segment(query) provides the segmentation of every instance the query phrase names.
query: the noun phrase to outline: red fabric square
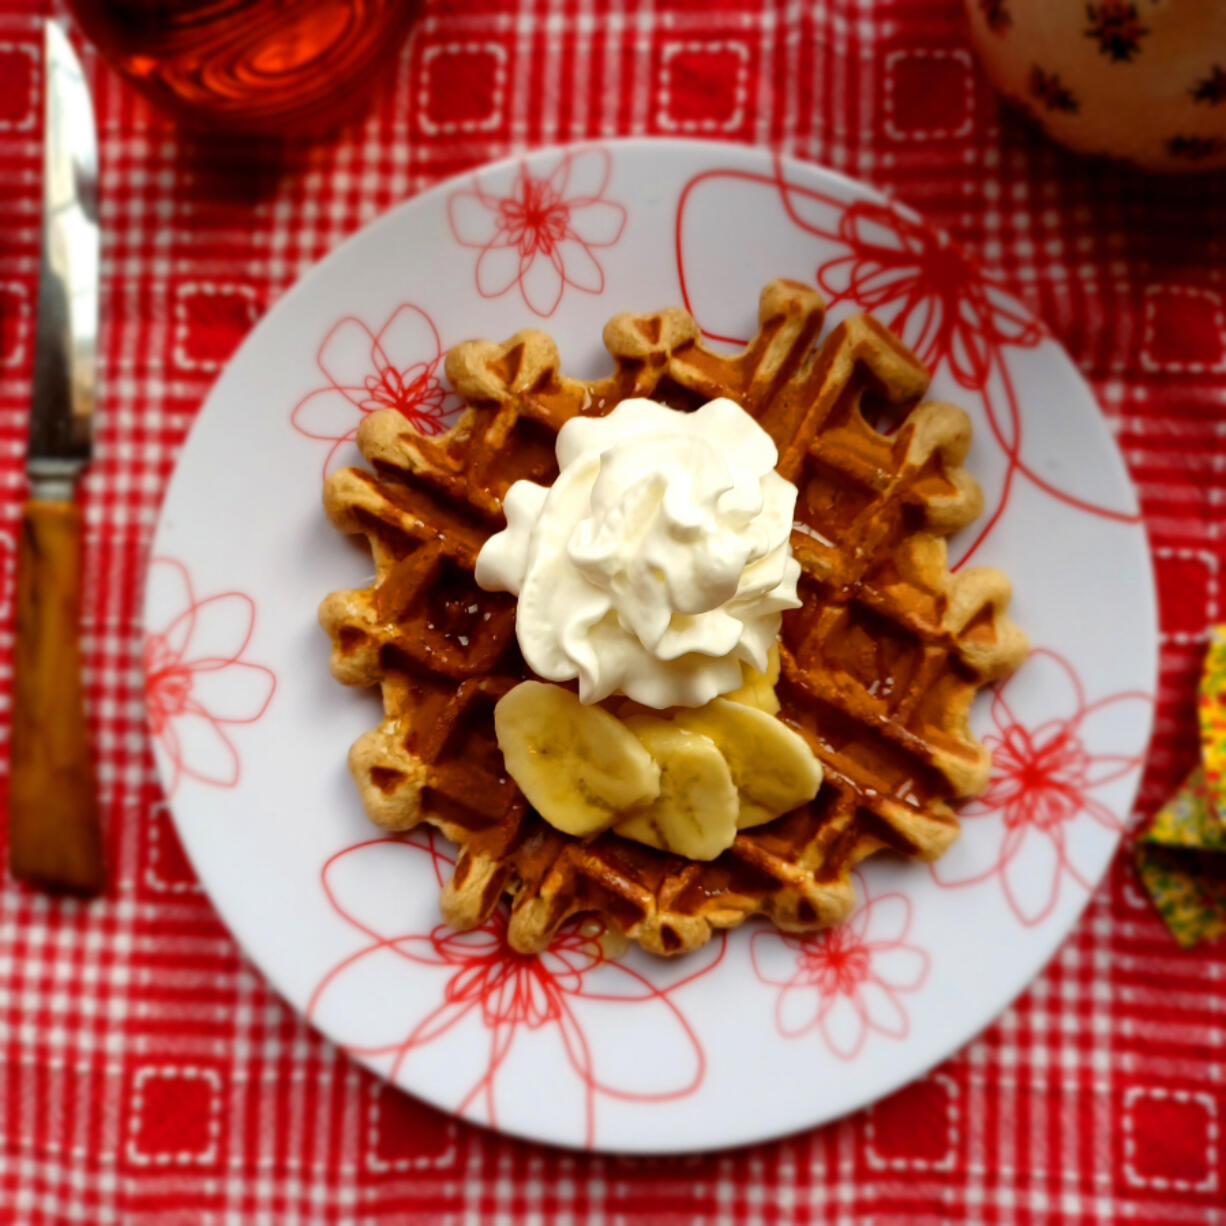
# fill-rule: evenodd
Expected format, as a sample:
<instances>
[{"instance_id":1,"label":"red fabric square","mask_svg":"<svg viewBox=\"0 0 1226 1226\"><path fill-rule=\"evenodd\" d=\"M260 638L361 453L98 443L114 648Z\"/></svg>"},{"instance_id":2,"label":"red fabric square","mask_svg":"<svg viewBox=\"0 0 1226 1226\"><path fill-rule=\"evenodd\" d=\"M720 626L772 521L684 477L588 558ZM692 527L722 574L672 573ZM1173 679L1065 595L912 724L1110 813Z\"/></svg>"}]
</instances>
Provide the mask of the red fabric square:
<instances>
[{"instance_id":1,"label":"red fabric square","mask_svg":"<svg viewBox=\"0 0 1226 1226\"><path fill-rule=\"evenodd\" d=\"M886 58L884 114L887 134L896 139L933 139L969 136L973 123L973 76L969 54L961 50L918 49L892 52Z\"/></svg>"},{"instance_id":2,"label":"red fabric square","mask_svg":"<svg viewBox=\"0 0 1226 1226\"><path fill-rule=\"evenodd\" d=\"M659 124L666 130L728 132L740 127L745 116L749 70L749 48L743 43L725 40L675 42L663 46L661 54Z\"/></svg>"},{"instance_id":3,"label":"red fabric square","mask_svg":"<svg viewBox=\"0 0 1226 1226\"><path fill-rule=\"evenodd\" d=\"M492 132L503 124L508 58L507 50L500 43L483 41L470 43L451 42L424 46L421 56L421 126L428 132L446 133L468 131Z\"/></svg>"},{"instance_id":4,"label":"red fabric square","mask_svg":"<svg viewBox=\"0 0 1226 1226\"><path fill-rule=\"evenodd\" d=\"M34 63L33 55L25 49L14 45L0 46L0 128L23 128L33 126L35 116Z\"/></svg>"},{"instance_id":5,"label":"red fabric square","mask_svg":"<svg viewBox=\"0 0 1226 1226\"><path fill-rule=\"evenodd\" d=\"M377 1085L370 1101L368 1165L375 1170L436 1169L451 1164L455 1158L455 1126L447 1117L391 1086Z\"/></svg>"},{"instance_id":6,"label":"red fabric square","mask_svg":"<svg viewBox=\"0 0 1226 1226\"><path fill-rule=\"evenodd\" d=\"M1226 368L1226 313L1222 296L1215 291L1189 286L1155 286L1146 291L1144 344L1142 354L1143 365L1151 369L1196 372Z\"/></svg>"},{"instance_id":7,"label":"red fabric square","mask_svg":"<svg viewBox=\"0 0 1226 1226\"><path fill-rule=\"evenodd\" d=\"M221 1118L222 1078L218 1070L196 1066L147 1066L136 1070L129 1095L129 1110L127 1156L135 1165L208 1165L217 1161Z\"/></svg>"},{"instance_id":8,"label":"red fabric square","mask_svg":"<svg viewBox=\"0 0 1226 1226\"><path fill-rule=\"evenodd\" d=\"M1216 619L1216 576L1211 555L1197 551L1159 548L1153 552L1158 585L1161 618L1160 625L1163 633L1177 639L1199 638L1205 631L1209 623Z\"/></svg>"},{"instance_id":9,"label":"red fabric square","mask_svg":"<svg viewBox=\"0 0 1226 1226\"><path fill-rule=\"evenodd\" d=\"M1124 1093L1125 1174L1131 1183L1141 1186L1207 1191L1215 1187L1218 1161L1215 1145L1217 1134L1217 1102L1208 1093L1134 1087Z\"/></svg>"},{"instance_id":10,"label":"red fabric square","mask_svg":"<svg viewBox=\"0 0 1226 1226\"><path fill-rule=\"evenodd\" d=\"M185 369L210 371L219 370L257 319L258 309L255 292L248 286L201 283L182 285L177 289L175 343L174 354L176 362Z\"/></svg>"},{"instance_id":11,"label":"red fabric square","mask_svg":"<svg viewBox=\"0 0 1226 1226\"><path fill-rule=\"evenodd\" d=\"M875 1105L870 1112L870 1165L886 1165L892 1167L930 1169L936 1167L952 1169L956 1158L955 1131L956 1107L955 1098L956 1084L942 1074L913 1084Z\"/></svg>"},{"instance_id":12,"label":"red fabric square","mask_svg":"<svg viewBox=\"0 0 1226 1226\"><path fill-rule=\"evenodd\" d=\"M158 801L153 807L148 824L149 833L145 877L146 883L155 891L161 893L199 892L198 880L185 854L165 804Z\"/></svg>"},{"instance_id":13,"label":"red fabric square","mask_svg":"<svg viewBox=\"0 0 1226 1226\"><path fill-rule=\"evenodd\" d=\"M30 302L25 286L15 283L0 285L0 368L12 368L22 363L26 356L26 345L30 329ZM0 73L4 68L0 62Z\"/></svg>"}]
</instances>

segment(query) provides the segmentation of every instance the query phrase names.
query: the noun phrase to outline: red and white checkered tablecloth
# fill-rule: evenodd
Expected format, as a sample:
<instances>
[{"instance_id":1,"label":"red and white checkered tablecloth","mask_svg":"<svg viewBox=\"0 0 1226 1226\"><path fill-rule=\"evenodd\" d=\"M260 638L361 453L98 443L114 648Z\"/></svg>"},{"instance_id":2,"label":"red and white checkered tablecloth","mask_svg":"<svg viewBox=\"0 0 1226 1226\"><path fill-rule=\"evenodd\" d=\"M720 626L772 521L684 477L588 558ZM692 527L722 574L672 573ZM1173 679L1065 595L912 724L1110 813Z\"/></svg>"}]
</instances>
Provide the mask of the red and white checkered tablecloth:
<instances>
[{"instance_id":1,"label":"red and white checkered tablecloth","mask_svg":"<svg viewBox=\"0 0 1226 1226\"><path fill-rule=\"evenodd\" d=\"M759 144L822 163L895 193L966 244L1052 327L1094 387L1140 488L1161 589L1162 663L1156 734L1139 808L1148 815L1195 759L1194 684L1207 625L1218 620L1226 475L1226 201L1222 180L1149 179L1063 155L1002 114L968 47L960 0L430 0L370 118L344 139L295 152L279 171L228 146L204 155L91 57L101 137L101 215L105 236L101 435L84 490L89 564L85 634L90 711L114 882L106 898L87 906L0 884L0 1223L183 1226L229 1223L623 1221L902 1223L1226 1223L1226 943L1180 953L1150 908L1123 853L1052 965L993 1028L932 1074L864 1113L808 1134L742 1151L674 1160L625 1160L549 1151L455 1123L380 1085L307 1027L244 960L186 866L158 792L143 718L139 605L144 557L177 451L210 383L245 330L308 266L389 205L459 170L534 144L629 133L694 134ZM0 704L11 690L13 542L21 504L38 246L40 27L31 0L0 0ZM453 70L465 71L481 89L443 89Z\"/></svg>"}]
</instances>

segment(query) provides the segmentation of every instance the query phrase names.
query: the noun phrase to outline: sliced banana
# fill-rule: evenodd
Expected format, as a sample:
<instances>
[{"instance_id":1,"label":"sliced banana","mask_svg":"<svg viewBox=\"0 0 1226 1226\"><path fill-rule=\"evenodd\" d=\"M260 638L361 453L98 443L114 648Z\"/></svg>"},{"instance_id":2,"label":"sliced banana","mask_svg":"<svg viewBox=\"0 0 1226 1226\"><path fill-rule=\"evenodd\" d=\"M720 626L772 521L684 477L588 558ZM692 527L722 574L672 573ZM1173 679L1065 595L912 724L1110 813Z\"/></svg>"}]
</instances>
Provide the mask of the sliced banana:
<instances>
[{"instance_id":1,"label":"sliced banana","mask_svg":"<svg viewBox=\"0 0 1226 1226\"><path fill-rule=\"evenodd\" d=\"M772 715L779 713L780 703L774 690L780 675L780 657L778 644L773 644L769 650L767 671L761 674L742 662L743 683L741 687L724 695L727 700L752 707Z\"/></svg>"},{"instance_id":2,"label":"sliced banana","mask_svg":"<svg viewBox=\"0 0 1226 1226\"><path fill-rule=\"evenodd\" d=\"M640 812L616 824L617 834L695 860L712 860L731 845L736 835L740 800L728 766L716 745L707 737L682 728L671 721L644 715L633 715L625 723L660 766L660 795Z\"/></svg>"},{"instance_id":3,"label":"sliced banana","mask_svg":"<svg viewBox=\"0 0 1226 1226\"><path fill-rule=\"evenodd\" d=\"M555 685L525 680L507 693L494 707L495 735L508 772L540 815L561 832L582 837L607 829L619 816L660 796L661 771L644 745L620 720L597 706L583 704L573 692Z\"/></svg>"},{"instance_id":4,"label":"sliced banana","mask_svg":"<svg viewBox=\"0 0 1226 1226\"><path fill-rule=\"evenodd\" d=\"M680 727L707 737L724 756L740 797L737 827L742 829L763 824L816 797L822 778L821 766L804 739L771 714L727 699L716 699L701 708L677 712L675 723Z\"/></svg>"}]
</instances>

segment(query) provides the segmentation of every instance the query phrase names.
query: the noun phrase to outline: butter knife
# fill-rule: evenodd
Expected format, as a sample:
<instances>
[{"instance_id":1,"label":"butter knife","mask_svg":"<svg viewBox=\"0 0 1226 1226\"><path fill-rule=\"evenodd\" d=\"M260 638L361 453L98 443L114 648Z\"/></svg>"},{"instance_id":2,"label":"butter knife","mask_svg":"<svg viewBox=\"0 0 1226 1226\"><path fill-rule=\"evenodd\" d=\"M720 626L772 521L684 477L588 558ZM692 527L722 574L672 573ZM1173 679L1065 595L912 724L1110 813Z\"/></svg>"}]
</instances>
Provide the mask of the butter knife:
<instances>
[{"instance_id":1,"label":"butter knife","mask_svg":"<svg viewBox=\"0 0 1226 1226\"><path fill-rule=\"evenodd\" d=\"M79 639L82 520L74 498L77 478L90 457L95 401L99 266L96 127L82 66L58 23L45 22L45 121L40 268L28 457L29 497L23 511L18 559L9 810L10 870L14 876L50 888L92 895L102 889L105 880L97 800L85 719Z\"/></svg>"}]
</instances>

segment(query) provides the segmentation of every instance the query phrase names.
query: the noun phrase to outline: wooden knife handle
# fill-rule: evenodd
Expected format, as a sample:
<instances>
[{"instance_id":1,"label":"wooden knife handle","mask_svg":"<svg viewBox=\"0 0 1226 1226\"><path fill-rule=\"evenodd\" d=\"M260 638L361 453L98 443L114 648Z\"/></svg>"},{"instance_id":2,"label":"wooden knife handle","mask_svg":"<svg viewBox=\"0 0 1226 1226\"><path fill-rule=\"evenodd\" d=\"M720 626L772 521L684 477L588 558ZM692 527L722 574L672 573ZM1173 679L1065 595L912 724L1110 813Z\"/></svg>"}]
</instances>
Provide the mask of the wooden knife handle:
<instances>
[{"instance_id":1,"label":"wooden knife handle","mask_svg":"<svg viewBox=\"0 0 1226 1226\"><path fill-rule=\"evenodd\" d=\"M105 884L98 806L85 720L79 639L82 515L72 502L31 500L24 507L18 559L14 694L12 715L9 826L10 870L14 876L50 888L85 894L97 894Z\"/></svg>"}]
</instances>

